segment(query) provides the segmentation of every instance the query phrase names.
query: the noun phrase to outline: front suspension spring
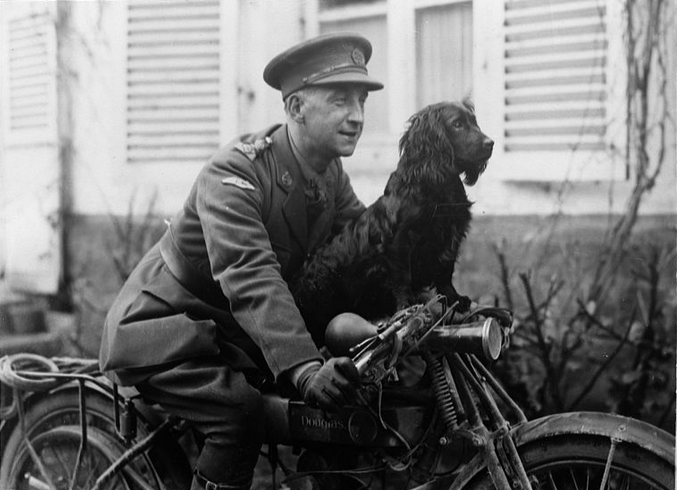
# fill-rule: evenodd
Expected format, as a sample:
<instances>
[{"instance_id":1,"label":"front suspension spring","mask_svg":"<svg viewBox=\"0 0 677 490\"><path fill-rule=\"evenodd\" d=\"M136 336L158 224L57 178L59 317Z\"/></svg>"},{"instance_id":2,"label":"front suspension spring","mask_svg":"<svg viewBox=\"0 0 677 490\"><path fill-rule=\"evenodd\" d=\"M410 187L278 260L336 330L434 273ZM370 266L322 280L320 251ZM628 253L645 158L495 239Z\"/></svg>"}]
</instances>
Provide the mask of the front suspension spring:
<instances>
[{"instance_id":1,"label":"front suspension spring","mask_svg":"<svg viewBox=\"0 0 677 490\"><path fill-rule=\"evenodd\" d=\"M448 432L455 431L458 427L458 416L453 394L449 383L454 381L450 375L448 379L445 370L444 358L438 357L434 357L429 353L425 352L424 357L431 376L433 389L440 412Z\"/></svg>"}]
</instances>

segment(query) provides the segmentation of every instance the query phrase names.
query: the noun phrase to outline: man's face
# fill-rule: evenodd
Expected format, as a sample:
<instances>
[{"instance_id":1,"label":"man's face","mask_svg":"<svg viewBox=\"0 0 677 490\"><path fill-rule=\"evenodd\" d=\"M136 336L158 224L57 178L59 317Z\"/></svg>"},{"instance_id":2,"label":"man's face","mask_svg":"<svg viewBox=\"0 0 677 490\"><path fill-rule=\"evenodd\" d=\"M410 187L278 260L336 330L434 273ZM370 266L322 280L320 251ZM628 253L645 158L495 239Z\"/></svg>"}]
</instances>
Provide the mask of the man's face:
<instances>
[{"instance_id":1,"label":"man's face","mask_svg":"<svg viewBox=\"0 0 677 490\"><path fill-rule=\"evenodd\" d=\"M317 87L306 95L302 108L304 120L302 129L306 147L316 155L327 159L352 155L362 132L364 120L364 104L368 94L366 88L360 85L329 85Z\"/></svg>"}]
</instances>

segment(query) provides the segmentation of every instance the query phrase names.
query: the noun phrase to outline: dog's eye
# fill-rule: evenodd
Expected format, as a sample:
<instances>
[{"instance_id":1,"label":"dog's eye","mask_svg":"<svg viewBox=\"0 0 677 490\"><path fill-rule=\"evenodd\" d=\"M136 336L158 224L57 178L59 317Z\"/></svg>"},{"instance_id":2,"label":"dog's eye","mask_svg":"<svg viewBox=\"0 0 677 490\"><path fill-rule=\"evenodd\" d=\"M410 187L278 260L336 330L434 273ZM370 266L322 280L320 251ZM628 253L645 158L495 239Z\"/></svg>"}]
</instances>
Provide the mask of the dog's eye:
<instances>
[{"instance_id":1,"label":"dog's eye","mask_svg":"<svg viewBox=\"0 0 677 490\"><path fill-rule=\"evenodd\" d=\"M462 120L454 120L452 123L452 128L457 129L463 129L465 126Z\"/></svg>"}]
</instances>

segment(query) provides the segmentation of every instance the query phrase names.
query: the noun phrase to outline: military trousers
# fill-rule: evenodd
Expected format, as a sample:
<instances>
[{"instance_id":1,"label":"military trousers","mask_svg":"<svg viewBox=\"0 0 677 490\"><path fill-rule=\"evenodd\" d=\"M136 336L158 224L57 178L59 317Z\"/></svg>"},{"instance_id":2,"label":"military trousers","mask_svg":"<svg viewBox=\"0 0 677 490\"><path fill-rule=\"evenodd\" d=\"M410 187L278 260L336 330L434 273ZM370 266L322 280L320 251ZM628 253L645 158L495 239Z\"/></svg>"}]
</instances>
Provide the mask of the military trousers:
<instances>
[{"instance_id":1,"label":"military trousers","mask_svg":"<svg viewBox=\"0 0 677 490\"><path fill-rule=\"evenodd\" d=\"M206 356L184 361L168 369L154 374L135 387L147 399L160 405L163 409L188 421L205 438L194 470L197 474L193 482L193 488L203 488L205 480L216 484L220 488L246 489L250 487L255 467L263 440L263 405L260 391L251 384L251 373L246 375L225 364L221 356Z\"/></svg>"}]
</instances>

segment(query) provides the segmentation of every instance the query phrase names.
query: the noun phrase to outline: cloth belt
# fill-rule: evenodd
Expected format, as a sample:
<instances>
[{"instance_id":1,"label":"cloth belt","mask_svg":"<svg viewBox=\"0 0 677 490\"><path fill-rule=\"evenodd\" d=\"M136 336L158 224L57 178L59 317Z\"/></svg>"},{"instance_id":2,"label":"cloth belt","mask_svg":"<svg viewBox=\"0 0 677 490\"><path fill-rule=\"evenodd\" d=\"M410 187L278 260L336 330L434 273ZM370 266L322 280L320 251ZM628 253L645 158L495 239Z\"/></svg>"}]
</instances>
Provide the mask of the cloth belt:
<instances>
[{"instance_id":1,"label":"cloth belt","mask_svg":"<svg viewBox=\"0 0 677 490\"><path fill-rule=\"evenodd\" d=\"M162 258L171 273L183 287L196 297L212 305L223 307L227 300L222 293L219 284L196 268L183 254L176 245L172 232L170 227L159 242L159 249Z\"/></svg>"}]
</instances>

